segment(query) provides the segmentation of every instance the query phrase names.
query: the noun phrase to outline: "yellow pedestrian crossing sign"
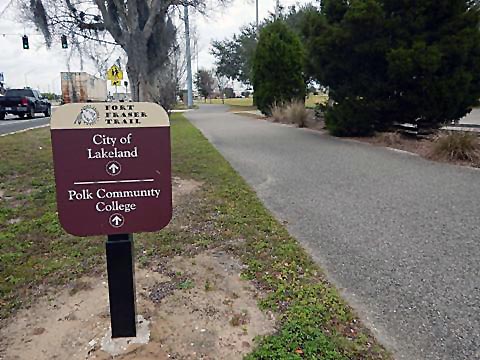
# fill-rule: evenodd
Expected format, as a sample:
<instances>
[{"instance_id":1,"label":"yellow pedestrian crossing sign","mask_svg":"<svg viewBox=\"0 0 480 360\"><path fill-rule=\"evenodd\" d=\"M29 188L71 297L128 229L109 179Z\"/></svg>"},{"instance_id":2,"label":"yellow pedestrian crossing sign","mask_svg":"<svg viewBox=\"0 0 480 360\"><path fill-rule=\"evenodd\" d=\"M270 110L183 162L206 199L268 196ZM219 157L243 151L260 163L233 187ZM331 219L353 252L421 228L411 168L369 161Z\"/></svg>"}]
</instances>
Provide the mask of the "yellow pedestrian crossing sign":
<instances>
[{"instance_id":1,"label":"yellow pedestrian crossing sign","mask_svg":"<svg viewBox=\"0 0 480 360\"><path fill-rule=\"evenodd\" d=\"M112 81L118 81L123 79L123 71L116 65L114 65L108 69L107 74L107 79Z\"/></svg>"},{"instance_id":2,"label":"yellow pedestrian crossing sign","mask_svg":"<svg viewBox=\"0 0 480 360\"><path fill-rule=\"evenodd\" d=\"M111 82L112 86L121 86L121 81L119 80L112 80Z\"/></svg>"}]
</instances>

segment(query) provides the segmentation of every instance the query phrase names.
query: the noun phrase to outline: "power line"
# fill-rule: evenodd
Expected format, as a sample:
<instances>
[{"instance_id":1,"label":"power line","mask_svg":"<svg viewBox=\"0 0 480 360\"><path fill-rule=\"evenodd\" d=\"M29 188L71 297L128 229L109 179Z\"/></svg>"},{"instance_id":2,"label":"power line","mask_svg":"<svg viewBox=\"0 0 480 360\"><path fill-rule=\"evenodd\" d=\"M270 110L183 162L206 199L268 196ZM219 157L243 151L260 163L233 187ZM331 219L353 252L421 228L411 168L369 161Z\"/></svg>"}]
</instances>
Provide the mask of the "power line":
<instances>
[{"instance_id":1,"label":"power line","mask_svg":"<svg viewBox=\"0 0 480 360\"><path fill-rule=\"evenodd\" d=\"M0 33L0 35L4 37L9 36L16 36L23 37L21 36L26 35L30 37L33 36L42 36L43 38L43 35L39 34L33 34L17 33Z\"/></svg>"}]
</instances>

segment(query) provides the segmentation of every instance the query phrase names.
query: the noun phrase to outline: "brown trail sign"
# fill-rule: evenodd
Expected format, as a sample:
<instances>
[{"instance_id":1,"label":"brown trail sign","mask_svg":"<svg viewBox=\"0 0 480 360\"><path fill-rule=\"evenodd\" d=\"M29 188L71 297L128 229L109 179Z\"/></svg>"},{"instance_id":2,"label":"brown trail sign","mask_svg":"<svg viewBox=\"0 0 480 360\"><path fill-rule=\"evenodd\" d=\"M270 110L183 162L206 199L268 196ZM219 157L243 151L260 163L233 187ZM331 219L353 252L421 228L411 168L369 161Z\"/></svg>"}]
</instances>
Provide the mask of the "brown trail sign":
<instances>
[{"instance_id":1,"label":"brown trail sign","mask_svg":"<svg viewBox=\"0 0 480 360\"><path fill-rule=\"evenodd\" d=\"M52 116L51 130L59 219L66 232L79 236L104 235L157 231L166 226L171 219L172 211L171 186L170 133L168 116L161 106L148 103L93 103L91 104L70 104L60 107Z\"/></svg>"},{"instance_id":2,"label":"brown trail sign","mask_svg":"<svg viewBox=\"0 0 480 360\"><path fill-rule=\"evenodd\" d=\"M68 233L78 236L109 235L106 247L112 329L112 337L135 336L135 293L132 233L157 231L169 224L172 214L170 135L169 119L164 109L158 105L150 103L93 103L89 104L69 104L56 109L51 120L51 134L59 221Z\"/></svg>"}]
</instances>

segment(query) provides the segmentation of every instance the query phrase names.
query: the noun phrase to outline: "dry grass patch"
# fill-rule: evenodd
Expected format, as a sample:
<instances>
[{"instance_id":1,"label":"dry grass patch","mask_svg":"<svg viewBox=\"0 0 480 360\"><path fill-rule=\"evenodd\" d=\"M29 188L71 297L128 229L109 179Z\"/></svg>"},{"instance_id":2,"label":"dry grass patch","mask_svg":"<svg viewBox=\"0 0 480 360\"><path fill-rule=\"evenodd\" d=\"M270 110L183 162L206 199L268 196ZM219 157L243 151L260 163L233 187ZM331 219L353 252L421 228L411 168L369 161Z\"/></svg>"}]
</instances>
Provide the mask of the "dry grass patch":
<instances>
[{"instance_id":1,"label":"dry grass patch","mask_svg":"<svg viewBox=\"0 0 480 360\"><path fill-rule=\"evenodd\" d=\"M306 127L309 114L303 102L298 100L294 100L285 107L285 113L287 120L291 123L296 125L301 128Z\"/></svg>"},{"instance_id":2,"label":"dry grass patch","mask_svg":"<svg viewBox=\"0 0 480 360\"><path fill-rule=\"evenodd\" d=\"M286 104L284 103L275 102L270 108L271 116L273 122L288 124L292 124L296 125L301 128L308 127L309 111L305 108L305 104L299 100L294 100Z\"/></svg>"},{"instance_id":3,"label":"dry grass patch","mask_svg":"<svg viewBox=\"0 0 480 360\"><path fill-rule=\"evenodd\" d=\"M386 133L382 133L377 135L378 141L384 145L393 147L401 145L405 142L404 138L400 133L396 132L388 132Z\"/></svg>"},{"instance_id":4,"label":"dry grass patch","mask_svg":"<svg viewBox=\"0 0 480 360\"><path fill-rule=\"evenodd\" d=\"M452 161L467 161L473 163L477 163L480 158L478 137L472 133L458 132L450 132L445 135L438 136L433 142L429 156L433 159Z\"/></svg>"},{"instance_id":5,"label":"dry grass patch","mask_svg":"<svg viewBox=\"0 0 480 360\"><path fill-rule=\"evenodd\" d=\"M271 116L273 120L273 122L281 123L285 123L286 117L284 104L275 102L270 108Z\"/></svg>"}]
</instances>

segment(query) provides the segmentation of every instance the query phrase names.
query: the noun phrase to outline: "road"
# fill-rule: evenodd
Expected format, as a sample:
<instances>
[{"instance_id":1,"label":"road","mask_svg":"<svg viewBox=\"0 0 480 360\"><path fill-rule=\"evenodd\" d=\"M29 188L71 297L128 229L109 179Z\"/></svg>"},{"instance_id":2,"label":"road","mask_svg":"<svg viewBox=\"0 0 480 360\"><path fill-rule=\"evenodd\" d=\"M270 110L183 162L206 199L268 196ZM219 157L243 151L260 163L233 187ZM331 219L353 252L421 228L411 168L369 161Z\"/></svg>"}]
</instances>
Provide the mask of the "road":
<instances>
[{"instance_id":1,"label":"road","mask_svg":"<svg viewBox=\"0 0 480 360\"><path fill-rule=\"evenodd\" d=\"M290 233L296 237L326 272L328 277L376 335L400 359L446 359L480 359L480 173L473 169L427 161L419 157L361 143L332 138L311 130L297 129L264 121L226 113L225 107L209 105L186 115L204 134L255 190L264 203L278 219L287 221Z\"/></svg>"},{"instance_id":2,"label":"road","mask_svg":"<svg viewBox=\"0 0 480 360\"><path fill-rule=\"evenodd\" d=\"M18 131L24 130L36 127L47 125L51 122L49 117L37 117L33 119L20 119L17 117L8 115L4 120L0 120L0 136Z\"/></svg>"}]
</instances>

